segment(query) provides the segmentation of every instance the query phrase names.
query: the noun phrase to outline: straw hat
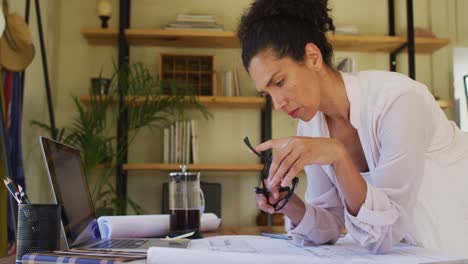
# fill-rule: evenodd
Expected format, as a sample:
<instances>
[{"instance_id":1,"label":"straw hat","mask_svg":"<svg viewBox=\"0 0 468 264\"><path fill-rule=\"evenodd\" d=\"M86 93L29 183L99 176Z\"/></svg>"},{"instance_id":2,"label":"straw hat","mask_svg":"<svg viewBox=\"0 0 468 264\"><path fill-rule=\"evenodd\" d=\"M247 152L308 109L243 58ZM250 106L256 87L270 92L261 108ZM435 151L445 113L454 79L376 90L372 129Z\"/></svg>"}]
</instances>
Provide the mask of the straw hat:
<instances>
[{"instance_id":1,"label":"straw hat","mask_svg":"<svg viewBox=\"0 0 468 264\"><path fill-rule=\"evenodd\" d=\"M6 25L4 32L0 39L0 64L11 71L22 71L31 63L34 57L35 53L34 47L32 43L32 38L28 26L20 15L16 13L6 15L5 19ZM4 3L3 8L5 13L8 13L8 6Z\"/></svg>"}]
</instances>

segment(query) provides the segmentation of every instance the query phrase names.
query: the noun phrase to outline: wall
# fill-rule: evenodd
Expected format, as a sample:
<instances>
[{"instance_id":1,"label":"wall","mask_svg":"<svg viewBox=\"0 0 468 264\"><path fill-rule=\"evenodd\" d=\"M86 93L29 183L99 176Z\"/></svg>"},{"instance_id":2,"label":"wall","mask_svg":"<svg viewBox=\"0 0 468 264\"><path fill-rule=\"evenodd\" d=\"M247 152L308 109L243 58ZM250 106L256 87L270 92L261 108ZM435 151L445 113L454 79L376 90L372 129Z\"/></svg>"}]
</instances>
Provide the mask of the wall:
<instances>
[{"instance_id":1,"label":"wall","mask_svg":"<svg viewBox=\"0 0 468 264\"><path fill-rule=\"evenodd\" d=\"M467 46L468 44L468 24L466 21L466 12L468 9L468 1L466 0L456 0L454 4L454 8L455 10L453 18L456 20L455 28L456 30L456 37L455 39L457 44L460 45Z\"/></svg>"},{"instance_id":2,"label":"wall","mask_svg":"<svg viewBox=\"0 0 468 264\"><path fill-rule=\"evenodd\" d=\"M47 106L44 77L42 66L36 12L35 6L31 3L30 20L30 29L36 53L33 61L26 71L24 94L23 121L22 139L23 143L23 156L25 168L26 182L28 192L31 200L44 203L53 201L49 189L49 183L46 176L44 168L44 163L40 154L38 136L45 134L36 128L31 126L30 121L35 120L48 123L49 119L47 110ZM58 32L56 26L59 21L58 10L60 1L40 1L41 7L43 30L45 37L45 45L47 50L52 90L53 95L57 91L56 80L54 73L58 65L57 60L57 54L53 51L57 48ZM25 11L25 1L9 1L11 13L16 12L23 16ZM56 108L55 111L61 111Z\"/></svg>"},{"instance_id":3,"label":"wall","mask_svg":"<svg viewBox=\"0 0 468 264\"><path fill-rule=\"evenodd\" d=\"M95 13L95 0L71 1L49 1L47 32L48 49L51 59L56 119L59 125L67 124L76 113L70 95L80 95L86 93L89 86L89 78L102 72L104 76L109 75L112 69L112 63L117 61L117 49L113 47L103 47L89 46L79 32L82 27L99 27L99 21ZM255 145L260 139L260 114L258 110L212 110L214 120L204 120L195 113L189 113L200 121L200 163L257 163L255 156L249 154L241 140L247 134ZM141 28L158 28L174 20L176 13L192 12L216 14L218 22L224 25L226 30L235 30L240 14L250 4L250 0L229 1L211 0L139 0L132 1L131 26ZM228 225L253 225L257 212L252 189L258 182L258 173L213 173L202 172L202 180L222 183L223 188L222 205L223 224ZM362 34L387 34L387 0L332 0L331 5L336 24L353 24L359 27ZM131 60L144 62L156 74L159 52L166 52L215 55L215 68L218 72L235 67L241 71L241 95L256 95L252 84L242 69L239 56L240 51L236 49L208 49L135 47L130 50ZM416 68L417 80L426 84L433 93L444 99L452 98L451 49L449 45L432 55L417 55ZM455 34L450 19L455 11L454 1L415 0L415 25L432 29L437 36L454 38ZM167 173L155 172L129 172L128 194L149 213L159 213L161 200L161 184L168 179ZM28 168L27 174L31 195L40 200L46 199L47 188L43 181L43 167L36 142L37 130L25 125L25 153L30 153L26 160ZM129 162L162 162L161 131L147 131L140 134L130 149ZM30 99L25 110L25 124L28 118L46 118L41 75L37 58L28 73L31 78L27 85L36 84L25 92ZM350 56L356 60L358 70L373 69L388 69L388 54L365 54L337 52L335 57ZM295 122L283 114L273 113L273 137L281 137L295 134ZM405 1L397 0L397 34L405 35ZM117 27L118 2L114 0L114 15L110 21L110 27ZM406 73L406 54L398 57L399 71ZM299 194L304 192L305 177L301 177ZM452 113L447 111L449 118Z\"/></svg>"}]
</instances>

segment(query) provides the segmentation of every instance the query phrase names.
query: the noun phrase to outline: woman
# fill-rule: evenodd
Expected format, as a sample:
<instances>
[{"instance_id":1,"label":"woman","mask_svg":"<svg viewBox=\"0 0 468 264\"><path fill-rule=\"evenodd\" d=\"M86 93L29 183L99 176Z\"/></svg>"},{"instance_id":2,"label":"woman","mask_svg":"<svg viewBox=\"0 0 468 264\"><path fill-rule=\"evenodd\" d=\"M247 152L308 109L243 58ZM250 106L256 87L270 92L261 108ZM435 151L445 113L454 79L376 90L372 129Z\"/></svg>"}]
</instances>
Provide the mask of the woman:
<instances>
[{"instance_id":1,"label":"woman","mask_svg":"<svg viewBox=\"0 0 468 264\"><path fill-rule=\"evenodd\" d=\"M260 209L269 213L274 213L273 205L284 197L284 193L279 193L277 188L288 186L293 178L304 168L307 175L307 189L304 202L295 194L280 212L285 214L288 227L296 243L308 244L336 243L343 228L358 242L372 252L385 252L404 239L415 245L462 254L468 252L468 196L464 192L468 185L468 134L461 131L449 121L425 86L401 74L381 71L368 71L352 74L337 72L331 66L332 48L326 37L326 32L335 29L325 0L256 0L240 21L238 33L242 48L243 63L260 94L271 96L275 110L286 112L293 118L299 119L297 136L266 141L255 148L257 152L276 149L266 182L271 194L268 202L262 194L257 194L257 202Z\"/></svg>"}]
</instances>

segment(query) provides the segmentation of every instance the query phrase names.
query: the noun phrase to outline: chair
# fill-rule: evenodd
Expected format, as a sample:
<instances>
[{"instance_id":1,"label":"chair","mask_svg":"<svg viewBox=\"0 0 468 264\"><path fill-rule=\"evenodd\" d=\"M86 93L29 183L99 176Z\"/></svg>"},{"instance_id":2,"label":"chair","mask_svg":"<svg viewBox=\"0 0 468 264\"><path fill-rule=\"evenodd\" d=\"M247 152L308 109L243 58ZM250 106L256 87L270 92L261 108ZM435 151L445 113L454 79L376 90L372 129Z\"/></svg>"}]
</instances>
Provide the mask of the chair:
<instances>
[{"instance_id":1,"label":"chair","mask_svg":"<svg viewBox=\"0 0 468 264\"><path fill-rule=\"evenodd\" d=\"M205 200L205 213L213 213L221 218L221 183L216 183L200 182L200 186L204 194ZM169 183L163 183L162 194L162 205L161 214L169 214L169 192L168 187Z\"/></svg>"}]
</instances>

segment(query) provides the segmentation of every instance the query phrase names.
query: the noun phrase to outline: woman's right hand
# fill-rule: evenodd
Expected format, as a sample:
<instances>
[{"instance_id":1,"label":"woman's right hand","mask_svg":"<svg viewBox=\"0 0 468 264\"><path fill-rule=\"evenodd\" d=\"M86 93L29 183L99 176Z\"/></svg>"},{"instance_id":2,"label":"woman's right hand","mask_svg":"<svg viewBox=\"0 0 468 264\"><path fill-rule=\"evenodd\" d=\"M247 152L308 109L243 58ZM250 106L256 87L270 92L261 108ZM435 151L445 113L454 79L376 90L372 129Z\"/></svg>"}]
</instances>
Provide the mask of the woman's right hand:
<instances>
[{"instance_id":1,"label":"woman's right hand","mask_svg":"<svg viewBox=\"0 0 468 264\"><path fill-rule=\"evenodd\" d=\"M271 204L275 204L282 199L286 198L287 192L281 192L283 193L279 193L279 197L276 199L272 196L274 195L269 195L269 203L268 203L266 198L265 195L261 194L256 194L256 196L257 204L258 208L267 213L272 214L276 212L282 212L284 208L283 209L279 211L275 211L275 210ZM287 207L288 205L284 206Z\"/></svg>"},{"instance_id":2,"label":"woman's right hand","mask_svg":"<svg viewBox=\"0 0 468 264\"><path fill-rule=\"evenodd\" d=\"M305 204L300 197L295 194L294 193L287 205L279 211L276 211L277 212L285 214L291 221L292 225L298 225L301 221L304 216L305 212ZM267 213L273 214L275 211L272 206L268 204L264 195L262 194L256 194L257 205L259 209ZM279 199L274 199L273 196L269 196L270 204L274 204L286 195L286 193L282 193Z\"/></svg>"}]
</instances>

